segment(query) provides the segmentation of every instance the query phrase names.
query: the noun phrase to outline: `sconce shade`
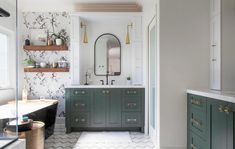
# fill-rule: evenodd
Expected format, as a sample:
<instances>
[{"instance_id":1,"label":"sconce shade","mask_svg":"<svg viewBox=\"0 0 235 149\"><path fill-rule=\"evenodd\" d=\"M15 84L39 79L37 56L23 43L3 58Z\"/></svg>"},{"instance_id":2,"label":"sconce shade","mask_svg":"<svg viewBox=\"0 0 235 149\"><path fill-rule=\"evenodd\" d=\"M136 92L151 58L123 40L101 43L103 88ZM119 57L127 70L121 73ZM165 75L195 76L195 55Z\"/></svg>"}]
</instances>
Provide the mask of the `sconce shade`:
<instances>
[{"instance_id":1,"label":"sconce shade","mask_svg":"<svg viewBox=\"0 0 235 149\"><path fill-rule=\"evenodd\" d=\"M87 34L86 27L85 28L83 40L83 43L88 43L88 38Z\"/></svg>"},{"instance_id":2,"label":"sconce shade","mask_svg":"<svg viewBox=\"0 0 235 149\"><path fill-rule=\"evenodd\" d=\"M130 35L129 28L132 28L133 26L132 22L130 25L127 25L127 29L126 40L126 44L130 44Z\"/></svg>"},{"instance_id":3,"label":"sconce shade","mask_svg":"<svg viewBox=\"0 0 235 149\"><path fill-rule=\"evenodd\" d=\"M88 43L87 29L87 25L81 22L80 24L82 29L84 26L84 32L83 39L83 43Z\"/></svg>"},{"instance_id":4,"label":"sconce shade","mask_svg":"<svg viewBox=\"0 0 235 149\"><path fill-rule=\"evenodd\" d=\"M126 44L130 44L130 39L129 30L127 30L126 39Z\"/></svg>"}]
</instances>

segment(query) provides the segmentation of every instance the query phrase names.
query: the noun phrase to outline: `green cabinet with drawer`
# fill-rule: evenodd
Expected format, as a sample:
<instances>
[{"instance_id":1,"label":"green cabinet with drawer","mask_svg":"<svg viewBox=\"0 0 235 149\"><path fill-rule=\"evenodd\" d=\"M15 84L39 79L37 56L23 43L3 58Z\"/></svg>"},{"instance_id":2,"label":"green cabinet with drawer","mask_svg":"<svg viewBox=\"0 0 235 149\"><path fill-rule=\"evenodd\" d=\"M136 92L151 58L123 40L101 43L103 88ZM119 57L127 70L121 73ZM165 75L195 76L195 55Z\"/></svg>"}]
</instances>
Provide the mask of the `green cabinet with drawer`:
<instances>
[{"instance_id":1,"label":"green cabinet with drawer","mask_svg":"<svg viewBox=\"0 0 235 149\"><path fill-rule=\"evenodd\" d=\"M144 131L144 88L66 88L66 92L65 96L66 100L66 130L68 133L72 131L81 130L137 130Z\"/></svg>"},{"instance_id":2,"label":"green cabinet with drawer","mask_svg":"<svg viewBox=\"0 0 235 149\"><path fill-rule=\"evenodd\" d=\"M234 134L235 136L235 119L234 114L235 108L235 104L219 100L191 94L188 94L188 134L188 139L187 143L188 149L234 149L235 144L234 143L235 139Z\"/></svg>"}]
</instances>

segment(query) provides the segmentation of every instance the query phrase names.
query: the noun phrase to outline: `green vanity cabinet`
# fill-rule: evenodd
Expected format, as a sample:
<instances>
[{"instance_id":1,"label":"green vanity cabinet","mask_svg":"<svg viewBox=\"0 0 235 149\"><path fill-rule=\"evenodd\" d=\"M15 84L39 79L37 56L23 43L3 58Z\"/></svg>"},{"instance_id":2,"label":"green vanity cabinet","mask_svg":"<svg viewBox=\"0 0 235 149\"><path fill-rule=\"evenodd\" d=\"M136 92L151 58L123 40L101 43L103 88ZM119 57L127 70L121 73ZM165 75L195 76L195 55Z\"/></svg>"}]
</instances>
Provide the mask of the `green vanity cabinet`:
<instances>
[{"instance_id":1,"label":"green vanity cabinet","mask_svg":"<svg viewBox=\"0 0 235 149\"><path fill-rule=\"evenodd\" d=\"M105 122L106 118L105 114L106 116L106 99L109 93L109 91L107 90L101 89L97 89L97 90L93 92L94 96L94 98L92 98L92 103L91 108L92 114L91 112L92 116L91 125L93 127L105 127L106 123Z\"/></svg>"},{"instance_id":2,"label":"green vanity cabinet","mask_svg":"<svg viewBox=\"0 0 235 149\"><path fill-rule=\"evenodd\" d=\"M233 114L234 108L234 104L226 102L220 101L211 101L211 148L214 149L234 149L234 143L233 143L235 127L234 118L234 112Z\"/></svg>"},{"instance_id":3,"label":"green vanity cabinet","mask_svg":"<svg viewBox=\"0 0 235 149\"><path fill-rule=\"evenodd\" d=\"M120 94L121 96L121 90L113 89L109 89L110 95L109 93L106 99L106 105L107 103L106 108L107 108L106 111L107 111L106 114L106 127L121 127L121 115L122 109L121 111L122 100Z\"/></svg>"},{"instance_id":4,"label":"green vanity cabinet","mask_svg":"<svg viewBox=\"0 0 235 149\"><path fill-rule=\"evenodd\" d=\"M66 92L65 96L66 100L66 129L67 133L78 130L138 130L143 131L144 129L144 93L144 88L66 88Z\"/></svg>"},{"instance_id":5,"label":"green vanity cabinet","mask_svg":"<svg viewBox=\"0 0 235 149\"><path fill-rule=\"evenodd\" d=\"M235 108L235 104L227 102L221 100L213 99L201 96L190 94L188 94L188 120L187 118L188 126L188 139L187 143L188 149L234 149L235 145L234 142L235 136L234 138L235 132L235 119L234 114Z\"/></svg>"}]
</instances>

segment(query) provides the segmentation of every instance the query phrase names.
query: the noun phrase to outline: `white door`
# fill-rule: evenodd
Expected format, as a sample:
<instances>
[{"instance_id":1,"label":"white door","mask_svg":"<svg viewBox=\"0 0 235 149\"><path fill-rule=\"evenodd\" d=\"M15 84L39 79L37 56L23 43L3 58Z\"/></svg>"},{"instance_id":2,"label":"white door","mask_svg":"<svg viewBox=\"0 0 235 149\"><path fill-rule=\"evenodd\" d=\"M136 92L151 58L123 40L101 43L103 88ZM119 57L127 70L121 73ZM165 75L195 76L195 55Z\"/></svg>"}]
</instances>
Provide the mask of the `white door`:
<instances>
[{"instance_id":1,"label":"white door","mask_svg":"<svg viewBox=\"0 0 235 149\"><path fill-rule=\"evenodd\" d=\"M156 82L157 74L156 69L157 71L157 53L156 40L157 42L156 35L156 21L155 16L150 23L148 28L149 44L148 42L149 52L149 94L148 92L149 98L149 133L150 137L154 140L156 140L156 128L157 128L156 124L157 120L156 118L156 114L157 108L156 110L157 105L156 98L157 100L156 92L157 88L156 87L157 83Z\"/></svg>"},{"instance_id":2,"label":"white door","mask_svg":"<svg viewBox=\"0 0 235 149\"><path fill-rule=\"evenodd\" d=\"M220 90L221 90L221 18L220 9L221 1L219 0L211 0L211 27L210 36L211 40L210 47L211 45L210 52L210 85L211 89Z\"/></svg>"}]
</instances>

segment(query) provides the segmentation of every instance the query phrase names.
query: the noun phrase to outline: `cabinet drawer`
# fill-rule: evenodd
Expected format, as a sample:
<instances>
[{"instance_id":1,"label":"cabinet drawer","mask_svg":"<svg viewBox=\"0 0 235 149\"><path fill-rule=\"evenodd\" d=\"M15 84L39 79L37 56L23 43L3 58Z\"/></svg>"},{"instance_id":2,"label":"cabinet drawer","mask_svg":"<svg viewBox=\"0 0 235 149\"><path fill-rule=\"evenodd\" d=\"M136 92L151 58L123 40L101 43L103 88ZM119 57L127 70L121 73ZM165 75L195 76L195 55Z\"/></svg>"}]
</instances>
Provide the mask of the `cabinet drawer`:
<instances>
[{"instance_id":1,"label":"cabinet drawer","mask_svg":"<svg viewBox=\"0 0 235 149\"><path fill-rule=\"evenodd\" d=\"M195 134L191 132L190 139L189 149L208 149L206 141L201 138Z\"/></svg>"},{"instance_id":2,"label":"cabinet drawer","mask_svg":"<svg viewBox=\"0 0 235 149\"><path fill-rule=\"evenodd\" d=\"M201 111L206 111L207 101L206 102L206 97L199 96L193 95L189 95L189 100L191 108L194 108Z\"/></svg>"},{"instance_id":3,"label":"cabinet drawer","mask_svg":"<svg viewBox=\"0 0 235 149\"><path fill-rule=\"evenodd\" d=\"M139 112L123 112L122 115L122 127L141 127L141 113Z\"/></svg>"},{"instance_id":4,"label":"cabinet drawer","mask_svg":"<svg viewBox=\"0 0 235 149\"><path fill-rule=\"evenodd\" d=\"M71 105L72 109L70 109L74 112L75 111L90 111L90 98L85 96L83 97L71 97L72 100Z\"/></svg>"},{"instance_id":5,"label":"cabinet drawer","mask_svg":"<svg viewBox=\"0 0 235 149\"><path fill-rule=\"evenodd\" d=\"M90 91L85 89L72 89L71 92L71 96L88 96L90 93Z\"/></svg>"},{"instance_id":6,"label":"cabinet drawer","mask_svg":"<svg viewBox=\"0 0 235 149\"><path fill-rule=\"evenodd\" d=\"M137 96L138 97L127 97L123 98L122 106L122 110L125 111L141 111L141 98Z\"/></svg>"},{"instance_id":7,"label":"cabinet drawer","mask_svg":"<svg viewBox=\"0 0 235 149\"><path fill-rule=\"evenodd\" d=\"M83 113L73 113L71 121L72 127L88 127L90 124L90 117L89 113L85 112Z\"/></svg>"},{"instance_id":8,"label":"cabinet drawer","mask_svg":"<svg viewBox=\"0 0 235 149\"><path fill-rule=\"evenodd\" d=\"M191 110L190 117L190 127L193 132L202 137L206 138L207 134L207 116L206 112L199 111L192 108Z\"/></svg>"},{"instance_id":9,"label":"cabinet drawer","mask_svg":"<svg viewBox=\"0 0 235 149\"><path fill-rule=\"evenodd\" d=\"M139 89L124 89L124 96L140 96L141 94L141 90Z\"/></svg>"}]
</instances>

